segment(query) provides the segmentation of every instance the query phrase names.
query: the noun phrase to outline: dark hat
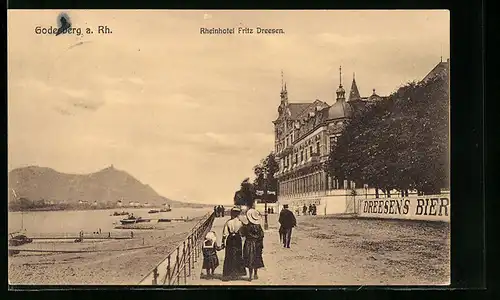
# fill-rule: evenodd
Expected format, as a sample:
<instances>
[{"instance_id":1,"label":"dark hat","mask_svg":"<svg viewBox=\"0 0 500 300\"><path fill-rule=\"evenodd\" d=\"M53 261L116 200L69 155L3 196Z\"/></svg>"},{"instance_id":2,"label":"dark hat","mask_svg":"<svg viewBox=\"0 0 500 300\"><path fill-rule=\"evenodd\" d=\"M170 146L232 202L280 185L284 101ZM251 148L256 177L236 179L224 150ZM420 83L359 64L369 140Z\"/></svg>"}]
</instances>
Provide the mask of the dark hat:
<instances>
[{"instance_id":1,"label":"dark hat","mask_svg":"<svg viewBox=\"0 0 500 300\"><path fill-rule=\"evenodd\" d=\"M288 204L284 204L283 207L284 208L288 208Z\"/></svg>"}]
</instances>

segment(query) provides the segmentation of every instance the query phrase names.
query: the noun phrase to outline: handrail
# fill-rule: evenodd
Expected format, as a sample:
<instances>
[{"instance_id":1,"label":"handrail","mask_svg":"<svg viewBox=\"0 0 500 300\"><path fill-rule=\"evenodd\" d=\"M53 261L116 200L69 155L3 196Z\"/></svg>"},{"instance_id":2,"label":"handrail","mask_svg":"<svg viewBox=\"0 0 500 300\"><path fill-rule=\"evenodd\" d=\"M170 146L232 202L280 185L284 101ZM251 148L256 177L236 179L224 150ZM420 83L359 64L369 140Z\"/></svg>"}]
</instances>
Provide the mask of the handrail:
<instances>
[{"instance_id":1,"label":"handrail","mask_svg":"<svg viewBox=\"0 0 500 300\"><path fill-rule=\"evenodd\" d=\"M201 253L199 245L208 231L211 229L215 216L214 212L210 212L200 219L190 231L185 239L150 271L143 278L139 283L139 285L171 285L175 283L180 284L181 274L184 280L184 284L186 284L187 277L191 277L191 269L195 268L195 264ZM171 267L172 262L172 258L176 260ZM152 281L147 281L149 277ZM157 279L161 276L160 280ZM159 273L160 270L162 274Z\"/></svg>"}]
</instances>

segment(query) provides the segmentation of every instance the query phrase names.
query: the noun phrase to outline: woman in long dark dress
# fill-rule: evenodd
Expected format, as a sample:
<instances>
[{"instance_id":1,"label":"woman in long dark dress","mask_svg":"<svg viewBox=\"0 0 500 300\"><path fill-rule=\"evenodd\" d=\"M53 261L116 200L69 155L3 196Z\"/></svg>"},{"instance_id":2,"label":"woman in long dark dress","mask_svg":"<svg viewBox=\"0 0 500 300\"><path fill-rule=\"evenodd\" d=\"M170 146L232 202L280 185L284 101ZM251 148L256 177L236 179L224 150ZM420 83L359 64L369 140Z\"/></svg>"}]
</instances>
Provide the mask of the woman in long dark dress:
<instances>
[{"instance_id":1,"label":"woman in long dark dress","mask_svg":"<svg viewBox=\"0 0 500 300\"><path fill-rule=\"evenodd\" d=\"M238 207L234 207L231 211L231 219L226 222L223 229L223 244L225 247L225 256L223 268L223 280L235 279L237 277L246 275L245 267L243 262L242 251L242 239L240 234L240 230L243 225L241 221L237 218L241 211Z\"/></svg>"},{"instance_id":2,"label":"woman in long dark dress","mask_svg":"<svg viewBox=\"0 0 500 300\"><path fill-rule=\"evenodd\" d=\"M260 216L259 212L254 209L249 209L247 212L247 218L249 222L248 224L244 225L241 231L243 236L245 237L245 241L243 249L243 259L245 267L249 269L249 280L252 281L252 274L254 279L258 279L257 269L265 267L262 256L264 232L259 222L260 220Z\"/></svg>"}]
</instances>

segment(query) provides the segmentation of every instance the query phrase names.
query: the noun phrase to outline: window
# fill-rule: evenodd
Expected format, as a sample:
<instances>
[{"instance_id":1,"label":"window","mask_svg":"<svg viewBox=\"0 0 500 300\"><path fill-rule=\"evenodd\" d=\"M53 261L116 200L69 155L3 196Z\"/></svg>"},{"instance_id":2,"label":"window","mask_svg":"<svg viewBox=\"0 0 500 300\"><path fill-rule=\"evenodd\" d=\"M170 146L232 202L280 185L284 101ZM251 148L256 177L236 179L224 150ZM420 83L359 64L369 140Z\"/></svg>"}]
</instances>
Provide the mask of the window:
<instances>
[{"instance_id":1,"label":"window","mask_svg":"<svg viewBox=\"0 0 500 300\"><path fill-rule=\"evenodd\" d=\"M295 154L295 163L298 163L298 154Z\"/></svg>"},{"instance_id":2,"label":"window","mask_svg":"<svg viewBox=\"0 0 500 300\"><path fill-rule=\"evenodd\" d=\"M301 163L304 159L304 154L302 150L301 153Z\"/></svg>"},{"instance_id":3,"label":"window","mask_svg":"<svg viewBox=\"0 0 500 300\"><path fill-rule=\"evenodd\" d=\"M317 142L316 145L316 154L317 152L319 156L320 152L320 142Z\"/></svg>"},{"instance_id":4,"label":"window","mask_svg":"<svg viewBox=\"0 0 500 300\"><path fill-rule=\"evenodd\" d=\"M309 148L309 151L311 157L313 153L313 147L312 144Z\"/></svg>"},{"instance_id":5,"label":"window","mask_svg":"<svg viewBox=\"0 0 500 300\"><path fill-rule=\"evenodd\" d=\"M337 141L337 136L331 136L330 139L330 148L332 148L336 145Z\"/></svg>"}]
</instances>

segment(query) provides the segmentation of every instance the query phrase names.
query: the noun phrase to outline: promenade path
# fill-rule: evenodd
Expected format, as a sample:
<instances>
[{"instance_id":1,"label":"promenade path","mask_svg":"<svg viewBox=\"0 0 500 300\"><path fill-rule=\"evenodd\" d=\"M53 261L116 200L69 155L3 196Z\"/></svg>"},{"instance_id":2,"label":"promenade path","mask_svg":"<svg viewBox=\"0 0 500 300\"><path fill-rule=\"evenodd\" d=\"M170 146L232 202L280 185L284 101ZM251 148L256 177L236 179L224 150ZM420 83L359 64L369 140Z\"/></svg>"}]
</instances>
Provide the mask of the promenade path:
<instances>
[{"instance_id":1,"label":"promenade path","mask_svg":"<svg viewBox=\"0 0 500 300\"><path fill-rule=\"evenodd\" d=\"M321 257L320 255L326 251L333 253L327 249L319 249L325 246L318 242L319 240L312 238L306 228L301 228L299 223L299 227L293 231L292 236L291 248L284 248L279 240L279 235L278 231L279 225L277 221L278 215L274 214L268 216L269 228L265 232L263 255L265 267L259 270L258 279L249 282L245 276L238 280L226 281L221 281L225 250L218 251L218 255L220 263L219 267L215 271L214 278L210 279L205 278L206 271L201 269L201 263L198 264L193 275L192 279L187 281L187 285L310 285L355 284L352 280L348 283L350 276L346 276L340 265L336 267L329 257ZM223 225L230 218L226 217L224 218L216 218L213 225L212 230L216 232L219 246L221 242ZM299 217L298 222L302 219Z\"/></svg>"},{"instance_id":2,"label":"promenade path","mask_svg":"<svg viewBox=\"0 0 500 300\"><path fill-rule=\"evenodd\" d=\"M383 285L390 284L401 285L448 284L450 275L449 254L449 224L383 220L356 219L349 216L297 216L298 227L293 230L291 248L283 248L279 241L277 215L269 215L269 229L265 231L263 257L265 268L259 270L259 278L249 283L244 276L241 280L221 281L224 257L224 250L218 252L220 264L213 279L207 279L202 275L200 259L192 275L187 281L188 285L354 285ZM222 228L228 217L215 219L212 229L217 233L218 243L221 244Z\"/></svg>"}]
</instances>

